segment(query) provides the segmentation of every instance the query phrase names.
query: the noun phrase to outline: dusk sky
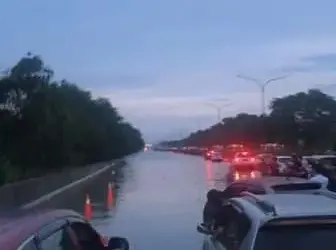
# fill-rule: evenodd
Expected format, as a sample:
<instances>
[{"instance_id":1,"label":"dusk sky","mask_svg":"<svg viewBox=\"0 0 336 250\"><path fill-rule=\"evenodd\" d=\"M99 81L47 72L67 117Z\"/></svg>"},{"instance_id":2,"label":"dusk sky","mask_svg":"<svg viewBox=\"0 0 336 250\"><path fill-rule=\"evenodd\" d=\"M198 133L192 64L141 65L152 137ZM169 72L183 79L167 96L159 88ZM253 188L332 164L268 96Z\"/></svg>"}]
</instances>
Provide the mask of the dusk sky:
<instances>
[{"instance_id":1,"label":"dusk sky","mask_svg":"<svg viewBox=\"0 0 336 250\"><path fill-rule=\"evenodd\" d=\"M240 112L261 113L260 92L254 83L238 79L235 75L240 74L263 80L287 74L286 79L270 84L266 92L266 100L314 87L318 87L330 94L336 94L332 85L336 83L336 0L284 0L280 1L264 0L237 0L233 1L221 0L95 0L0 0L1 39L0 44L0 70L9 67L28 51L40 55L54 70L58 79L65 78L91 91L96 96L108 97L114 106L118 107L122 115L142 131L146 140L150 141L177 137L199 128L204 128L216 122L216 111L207 103L228 104L222 111L223 118Z\"/></svg>"}]
</instances>

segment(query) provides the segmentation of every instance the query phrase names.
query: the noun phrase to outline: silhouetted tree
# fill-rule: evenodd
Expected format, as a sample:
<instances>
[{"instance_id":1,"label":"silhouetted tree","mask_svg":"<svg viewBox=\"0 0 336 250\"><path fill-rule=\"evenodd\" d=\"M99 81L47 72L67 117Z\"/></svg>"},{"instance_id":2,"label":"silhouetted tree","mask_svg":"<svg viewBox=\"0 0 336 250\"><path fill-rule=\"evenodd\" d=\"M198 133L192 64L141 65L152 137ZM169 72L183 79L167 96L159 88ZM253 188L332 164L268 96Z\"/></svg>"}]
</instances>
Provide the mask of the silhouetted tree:
<instances>
[{"instance_id":1,"label":"silhouetted tree","mask_svg":"<svg viewBox=\"0 0 336 250\"><path fill-rule=\"evenodd\" d=\"M140 132L124 120L117 110L108 100L103 98L93 99L90 92L82 90L76 85L65 80L60 82L52 81L53 71L45 65L40 57L29 53L0 78L0 133L1 171L5 173L7 179L15 179L24 178L37 173L44 173L61 168L80 165L117 158L139 150L143 147L144 143Z\"/></svg>"},{"instance_id":2,"label":"silhouetted tree","mask_svg":"<svg viewBox=\"0 0 336 250\"><path fill-rule=\"evenodd\" d=\"M184 145L207 146L217 144L226 145L232 143L242 143L250 145L258 145L264 142L278 142L294 148L298 146L299 141L303 142L304 149L308 150L321 150L333 148L336 143L336 102L331 96L327 95L316 89L311 89L307 93L302 92L273 100L270 105L271 113L266 116L260 116L245 114L238 114L236 117L223 118L223 124L217 124L207 129L193 133L183 140L180 141L170 142L176 145Z\"/></svg>"}]
</instances>

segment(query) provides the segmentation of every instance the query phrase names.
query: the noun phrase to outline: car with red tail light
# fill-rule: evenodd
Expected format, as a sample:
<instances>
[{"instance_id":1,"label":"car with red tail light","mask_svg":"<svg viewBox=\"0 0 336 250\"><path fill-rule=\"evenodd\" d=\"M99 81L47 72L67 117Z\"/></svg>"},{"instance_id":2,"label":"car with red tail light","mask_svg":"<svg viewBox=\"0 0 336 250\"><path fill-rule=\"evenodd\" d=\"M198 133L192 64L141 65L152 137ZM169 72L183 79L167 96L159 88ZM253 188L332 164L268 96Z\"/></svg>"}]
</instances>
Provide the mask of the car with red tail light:
<instances>
[{"instance_id":1,"label":"car with red tail light","mask_svg":"<svg viewBox=\"0 0 336 250\"><path fill-rule=\"evenodd\" d=\"M232 163L234 164L238 164L255 163L257 161L255 156L250 153L250 152L245 151L243 152L239 152L235 154Z\"/></svg>"},{"instance_id":2,"label":"car with red tail light","mask_svg":"<svg viewBox=\"0 0 336 250\"><path fill-rule=\"evenodd\" d=\"M214 162L219 162L223 161L223 157L222 152L218 151L220 150L215 150L211 149L211 150L206 151L204 158L207 160L210 160Z\"/></svg>"}]
</instances>

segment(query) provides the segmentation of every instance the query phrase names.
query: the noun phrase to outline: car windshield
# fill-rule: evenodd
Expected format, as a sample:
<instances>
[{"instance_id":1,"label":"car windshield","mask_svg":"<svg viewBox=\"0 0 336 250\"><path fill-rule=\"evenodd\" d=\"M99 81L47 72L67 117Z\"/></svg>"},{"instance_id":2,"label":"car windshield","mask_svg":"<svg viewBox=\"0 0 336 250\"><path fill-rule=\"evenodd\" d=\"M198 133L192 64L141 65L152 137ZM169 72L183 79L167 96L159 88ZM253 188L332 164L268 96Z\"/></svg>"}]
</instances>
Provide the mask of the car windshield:
<instances>
[{"instance_id":1,"label":"car windshield","mask_svg":"<svg viewBox=\"0 0 336 250\"><path fill-rule=\"evenodd\" d=\"M274 185L273 184L272 189L276 192L294 191L313 190L321 189L322 188L322 184L317 182L311 182L307 183L293 183Z\"/></svg>"},{"instance_id":2,"label":"car windshield","mask_svg":"<svg viewBox=\"0 0 336 250\"><path fill-rule=\"evenodd\" d=\"M271 226L262 228L259 232L256 239L255 243L254 250L263 250L267 249L278 250L296 250L300 249L309 250L314 250L318 249L322 247L323 250L334 250L336 243L336 224L320 224L318 225L301 225Z\"/></svg>"}]
</instances>

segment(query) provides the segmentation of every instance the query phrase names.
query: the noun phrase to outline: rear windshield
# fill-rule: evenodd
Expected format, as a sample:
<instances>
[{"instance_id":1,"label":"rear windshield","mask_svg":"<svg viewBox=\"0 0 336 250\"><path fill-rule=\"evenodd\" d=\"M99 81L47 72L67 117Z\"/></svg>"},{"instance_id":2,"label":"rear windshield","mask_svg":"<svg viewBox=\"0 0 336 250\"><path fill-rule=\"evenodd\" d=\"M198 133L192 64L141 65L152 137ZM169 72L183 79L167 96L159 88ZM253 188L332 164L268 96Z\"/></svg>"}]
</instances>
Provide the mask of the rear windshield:
<instances>
[{"instance_id":1,"label":"rear windshield","mask_svg":"<svg viewBox=\"0 0 336 250\"><path fill-rule=\"evenodd\" d=\"M276 192L292 191L309 190L315 190L323 188L321 183L313 182L311 183L293 183L289 184L277 185L272 186L272 189Z\"/></svg>"},{"instance_id":2,"label":"rear windshield","mask_svg":"<svg viewBox=\"0 0 336 250\"><path fill-rule=\"evenodd\" d=\"M334 166L336 166L336 157L324 157L319 160L322 164L324 164Z\"/></svg>"},{"instance_id":3,"label":"rear windshield","mask_svg":"<svg viewBox=\"0 0 336 250\"><path fill-rule=\"evenodd\" d=\"M278 158L278 161L282 163L286 163L285 164L291 161L291 158Z\"/></svg>"},{"instance_id":4,"label":"rear windshield","mask_svg":"<svg viewBox=\"0 0 336 250\"><path fill-rule=\"evenodd\" d=\"M315 250L319 249L328 250L334 250L336 245L336 224L320 224L318 225L299 225L273 226L262 228L257 235L254 247L254 250L302 250Z\"/></svg>"},{"instance_id":5,"label":"rear windshield","mask_svg":"<svg viewBox=\"0 0 336 250\"><path fill-rule=\"evenodd\" d=\"M236 157L239 158L251 157L251 155L247 153L238 153L237 152Z\"/></svg>"}]
</instances>

